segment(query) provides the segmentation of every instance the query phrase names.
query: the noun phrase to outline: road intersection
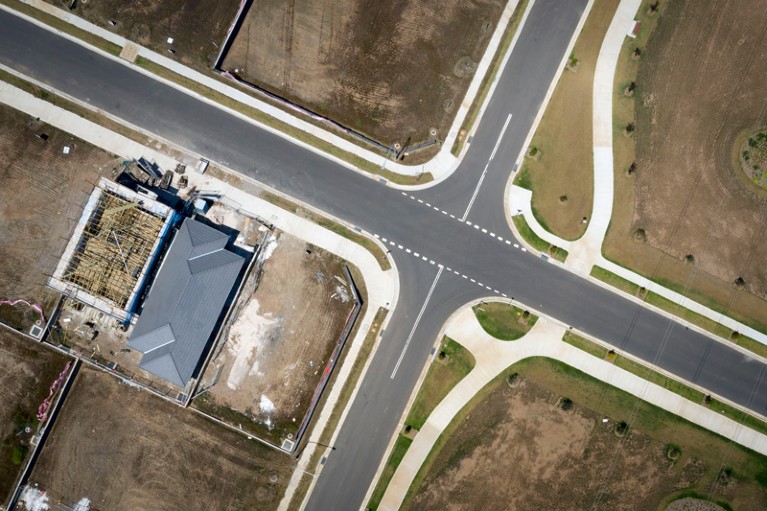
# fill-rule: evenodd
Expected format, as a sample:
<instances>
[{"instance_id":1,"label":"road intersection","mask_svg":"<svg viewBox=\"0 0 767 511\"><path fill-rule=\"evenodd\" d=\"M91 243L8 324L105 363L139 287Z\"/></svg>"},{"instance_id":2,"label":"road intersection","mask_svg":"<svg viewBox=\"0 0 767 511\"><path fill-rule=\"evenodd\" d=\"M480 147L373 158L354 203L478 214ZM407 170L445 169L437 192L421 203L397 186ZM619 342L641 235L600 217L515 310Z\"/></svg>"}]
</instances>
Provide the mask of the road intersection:
<instances>
[{"instance_id":1,"label":"road intersection","mask_svg":"<svg viewBox=\"0 0 767 511\"><path fill-rule=\"evenodd\" d=\"M0 13L0 62L176 144L215 161L371 233L388 246L400 274L399 302L336 442L336 449L326 462L309 503L308 509L343 509L359 507L442 323L460 306L473 299L488 296L512 299L542 312L737 403L764 414L767 409L767 384L762 377L764 364L723 343L682 326L621 297L519 247L510 230L504 206L508 177L587 2L536 0L467 153L453 176L434 187L415 192L401 191L358 174L214 106L4 12Z\"/></svg>"}]
</instances>

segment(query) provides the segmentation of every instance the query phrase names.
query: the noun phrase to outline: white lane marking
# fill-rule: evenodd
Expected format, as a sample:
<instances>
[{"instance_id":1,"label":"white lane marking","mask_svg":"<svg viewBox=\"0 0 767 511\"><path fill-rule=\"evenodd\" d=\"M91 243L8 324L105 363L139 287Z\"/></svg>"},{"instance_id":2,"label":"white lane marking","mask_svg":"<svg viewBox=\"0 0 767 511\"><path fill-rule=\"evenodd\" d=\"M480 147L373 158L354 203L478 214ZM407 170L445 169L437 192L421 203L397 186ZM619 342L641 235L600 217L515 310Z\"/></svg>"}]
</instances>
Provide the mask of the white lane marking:
<instances>
[{"instance_id":1,"label":"white lane marking","mask_svg":"<svg viewBox=\"0 0 767 511\"><path fill-rule=\"evenodd\" d=\"M465 221L466 225L471 226L472 226L472 223L469 221ZM464 219L461 219L461 221L464 221Z\"/></svg>"},{"instance_id":2,"label":"white lane marking","mask_svg":"<svg viewBox=\"0 0 767 511\"><path fill-rule=\"evenodd\" d=\"M480 229L480 226L476 224L474 224L474 228L476 229Z\"/></svg>"},{"instance_id":3,"label":"white lane marking","mask_svg":"<svg viewBox=\"0 0 767 511\"><path fill-rule=\"evenodd\" d=\"M501 131L499 135L493 150L491 154L489 162L490 161L492 161L494 157L502 139L505 132L512 117L512 114L510 113L507 118Z\"/></svg>"},{"instance_id":4,"label":"white lane marking","mask_svg":"<svg viewBox=\"0 0 767 511\"><path fill-rule=\"evenodd\" d=\"M423 200L419 199L418 198L418 202L422 204L423 204Z\"/></svg>"},{"instance_id":5,"label":"white lane marking","mask_svg":"<svg viewBox=\"0 0 767 511\"><path fill-rule=\"evenodd\" d=\"M512 244L511 243L511 241L507 240L504 242L508 245Z\"/></svg>"},{"instance_id":6,"label":"white lane marking","mask_svg":"<svg viewBox=\"0 0 767 511\"><path fill-rule=\"evenodd\" d=\"M394 247L395 243L394 241L390 241L389 243L392 247L393 245Z\"/></svg>"},{"instance_id":7,"label":"white lane marking","mask_svg":"<svg viewBox=\"0 0 767 511\"><path fill-rule=\"evenodd\" d=\"M411 341L415 331L418 325L429 302L443 269L441 266L437 273L421 309L411 330L398 360L390 377L390 379L394 379Z\"/></svg>"},{"instance_id":8,"label":"white lane marking","mask_svg":"<svg viewBox=\"0 0 767 511\"><path fill-rule=\"evenodd\" d=\"M404 191L400 192L403 194L401 195L407 196L407 193Z\"/></svg>"},{"instance_id":9,"label":"white lane marking","mask_svg":"<svg viewBox=\"0 0 767 511\"><path fill-rule=\"evenodd\" d=\"M523 247L520 249L524 252L527 252L527 249Z\"/></svg>"},{"instance_id":10,"label":"white lane marking","mask_svg":"<svg viewBox=\"0 0 767 511\"><path fill-rule=\"evenodd\" d=\"M448 213L446 211L442 210L442 212L441 210L442 214L447 215Z\"/></svg>"},{"instance_id":11,"label":"white lane marking","mask_svg":"<svg viewBox=\"0 0 767 511\"><path fill-rule=\"evenodd\" d=\"M492 290L490 286L486 286L484 287L488 290Z\"/></svg>"},{"instance_id":12,"label":"white lane marking","mask_svg":"<svg viewBox=\"0 0 767 511\"><path fill-rule=\"evenodd\" d=\"M486 233L484 234L488 233L487 229L483 229L485 228L481 229L483 233Z\"/></svg>"},{"instance_id":13,"label":"white lane marking","mask_svg":"<svg viewBox=\"0 0 767 511\"><path fill-rule=\"evenodd\" d=\"M386 238L381 238L381 239L385 244L388 240Z\"/></svg>"},{"instance_id":14,"label":"white lane marking","mask_svg":"<svg viewBox=\"0 0 767 511\"><path fill-rule=\"evenodd\" d=\"M380 238L381 237L377 234L374 234L375 239L376 238Z\"/></svg>"},{"instance_id":15,"label":"white lane marking","mask_svg":"<svg viewBox=\"0 0 767 511\"><path fill-rule=\"evenodd\" d=\"M420 255L419 253L415 252L412 254L416 257L419 257Z\"/></svg>"},{"instance_id":16,"label":"white lane marking","mask_svg":"<svg viewBox=\"0 0 767 511\"><path fill-rule=\"evenodd\" d=\"M425 256L423 256L422 259L423 261L427 261L429 259Z\"/></svg>"},{"instance_id":17,"label":"white lane marking","mask_svg":"<svg viewBox=\"0 0 767 511\"><path fill-rule=\"evenodd\" d=\"M398 249L402 250L403 248L403 246L402 245L398 245Z\"/></svg>"},{"instance_id":18,"label":"white lane marking","mask_svg":"<svg viewBox=\"0 0 767 511\"><path fill-rule=\"evenodd\" d=\"M456 275L460 275L460 274L457 270L453 270L453 273Z\"/></svg>"},{"instance_id":19,"label":"white lane marking","mask_svg":"<svg viewBox=\"0 0 767 511\"><path fill-rule=\"evenodd\" d=\"M410 195L411 200L416 200L416 198L415 197L411 195L411 197Z\"/></svg>"},{"instance_id":20,"label":"white lane marking","mask_svg":"<svg viewBox=\"0 0 767 511\"><path fill-rule=\"evenodd\" d=\"M511 112L508 116L500 133L490 157L474 190L473 194L461 220L465 220L471 209L486 175L490 163L493 159L499 146L505 132L512 117Z\"/></svg>"},{"instance_id":21,"label":"white lane marking","mask_svg":"<svg viewBox=\"0 0 767 511\"><path fill-rule=\"evenodd\" d=\"M480 287L484 287L484 284L480 282L478 282L478 284Z\"/></svg>"},{"instance_id":22,"label":"white lane marking","mask_svg":"<svg viewBox=\"0 0 767 511\"><path fill-rule=\"evenodd\" d=\"M505 298L507 298L507 295L505 293L501 293L501 297L502 296Z\"/></svg>"},{"instance_id":23,"label":"white lane marking","mask_svg":"<svg viewBox=\"0 0 767 511\"><path fill-rule=\"evenodd\" d=\"M410 254L412 252L411 249L407 248L409 249L405 249L406 251L406 253Z\"/></svg>"},{"instance_id":24,"label":"white lane marking","mask_svg":"<svg viewBox=\"0 0 767 511\"><path fill-rule=\"evenodd\" d=\"M476 283L476 280L474 279L470 279L472 283Z\"/></svg>"},{"instance_id":25,"label":"white lane marking","mask_svg":"<svg viewBox=\"0 0 767 511\"><path fill-rule=\"evenodd\" d=\"M439 208L437 206L433 206L433 208L435 211L439 211Z\"/></svg>"},{"instance_id":26,"label":"white lane marking","mask_svg":"<svg viewBox=\"0 0 767 511\"><path fill-rule=\"evenodd\" d=\"M433 264L434 266L435 262L434 260L430 260L429 262L432 266Z\"/></svg>"},{"instance_id":27,"label":"white lane marking","mask_svg":"<svg viewBox=\"0 0 767 511\"><path fill-rule=\"evenodd\" d=\"M496 238L500 241L504 241L504 239L500 236L499 236Z\"/></svg>"},{"instance_id":28,"label":"white lane marking","mask_svg":"<svg viewBox=\"0 0 767 511\"><path fill-rule=\"evenodd\" d=\"M514 248L519 248L519 245L516 243L513 244Z\"/></svg>"},{"instance_id":29,"label":"white lane marking","mask_svg":"<svg viewBox=\"0 0 767 511\"><path fill-rule=\"evenodd\" d=\"M433 206L429 203L428 202L424 203L427 207L431 207Z\"/></svg>"},{"instance_id":30,"label":"white lane marking","mask_svg":"<svg viewBox=\"0 0 767 511\"><path fill-rule=\"evenodd\" d=\"M463 274L461 276L465 279L469 278L466 276L468 275Z\"/></svg>"},{"instance_id":31,"label":"white lane marking","mask_svg":"<svg viewBox=\"0 0 767 511\"><path fill-rule=\"evenodd\" d=\"M490 232L489 235L494 238L496 237L496 234L492 232Z\"/></svg>"},{"instance_id":32,"label":"white lane marking","mask_svg":"<svg viewBox=\"0 0 767 511\"><path fill-rule=\"evenodd\" d=\"M446 269L449 273L450 272L453 270L449 267L446 267Z\"/></svg>"}]
</instances>

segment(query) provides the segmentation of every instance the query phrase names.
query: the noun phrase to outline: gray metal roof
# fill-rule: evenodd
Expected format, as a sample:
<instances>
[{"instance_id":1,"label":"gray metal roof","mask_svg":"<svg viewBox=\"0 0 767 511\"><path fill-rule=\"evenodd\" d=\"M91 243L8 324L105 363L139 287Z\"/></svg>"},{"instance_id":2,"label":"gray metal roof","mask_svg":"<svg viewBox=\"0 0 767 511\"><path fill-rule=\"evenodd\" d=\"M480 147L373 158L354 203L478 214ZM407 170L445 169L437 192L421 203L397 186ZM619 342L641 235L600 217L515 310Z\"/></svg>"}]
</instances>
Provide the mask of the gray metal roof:
<instances>
[{"instance_id":1,"label":"gray metal roof","mask_svg":"<svg viewBox=\"0 0 767 511\"><path fill-rule=\"evenodd\" d=\"M224 233L192 219L186 219L177 232L153 283L140 316L129 339L128 345L144 354L139 365L143 369L183 388L192 376L201 358L224 306L245 261L243 257L225 249L229 237Z\"/></svg>"}]
</instances>

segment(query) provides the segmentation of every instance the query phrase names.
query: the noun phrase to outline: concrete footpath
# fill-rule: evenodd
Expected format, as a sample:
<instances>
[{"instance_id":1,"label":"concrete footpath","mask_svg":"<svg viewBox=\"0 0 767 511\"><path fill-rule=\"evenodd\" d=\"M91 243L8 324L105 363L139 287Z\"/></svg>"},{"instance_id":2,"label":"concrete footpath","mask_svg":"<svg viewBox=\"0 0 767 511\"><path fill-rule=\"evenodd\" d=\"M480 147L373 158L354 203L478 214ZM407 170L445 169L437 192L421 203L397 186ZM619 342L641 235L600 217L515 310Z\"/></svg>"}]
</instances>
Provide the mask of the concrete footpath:
<instances>
[{"instance_id":1,"label":"concrete footpath","mask_svg":"<svg viewBox=\"0 0 767 511\"><path fill-rule=\"evenodd\" d=\"M0 8L26 19L42 27L60 34L73 41L178 89L200 98L258 126L362 173L367 173L342 160L330 156L315 148L288 135L205 98L199 94L188 90L176 83L159 77L134 64L135 58L140 57L224 95L242 104L256 109L276 119L328 142L341 149L388 170L402 175L415 176L425 173L431 173L435 180L418 188L431 186L447 178L457 167L469 144L465 144L461 156L457 158L451 154L451 150L466 117L479 92L483 79L488 72L519 0L509 0L500 18L477 69L438 154L424 165L410 166L388 160L382 156L349 141L321 127L305 121L286 111L246 93L240 87L228 85L208 75L195 70L81 18L71 12L52 5L42 0L19 0L26 4L118 46L124 49L122 58L104 52L72 36L48 26L1 3ZM468 139L476 127L495 86L494 81L470 132L464 135ZM503 60L496 76L500 76L516 41L516 35ZM517 32L521 32L527 14L534 4L533 0L529 4Z\"/></svg>"},{"instance_id":2,"label":"concrete footpath","mask_svg":"<svg viewBox=\"0 0 767 511\"><path fill-rule=\"evenodd\" d=\"M328 421L379 308L394 309L399 295L399 280L394 262L390 260L393 268L383 271L376 258L360 245L320 226L215 178L188 170L189 185L201 190L220 192L228 204L234 203L241 211L264 219L288 233L331 252L355 265L361 271L367 290L367 310L360 320L360 327L356 335L347 345L348 354L343 365L337 369L338 377L335 384L326 391L330 393L327 402L316 419L307 447L303 451L296 470L289 483L281 508L286 507L303 474L316 468L307 466ZM174 169L181 159L175 159L151 147L141 145L127 138L12 86L0 80L0 102L23 112L122 158L129 159L144 157L159 164L162 169ZM341 418L342 422L353 399L353 394ZM385 322L377 330L382 331L385 327ZM387 249L379 245L383 253Z\"/></svg>"},{"instance_id":3,"label":"concrete footpath","mask_svg":"<svg viewBox=\"0 0 767 511\"><path fill-rule=\"evenodd\" d=\"M501 341L487 334L477 320L472 308L468 304L449 319L445 334L469 350L477 361L474 369L456 385L430 415L408 450L393 477L379 506L378 510L395 511L399 509L418 471L431 451L440 435L464 406L486 385L511 365L529 357L545 357L560 361L600 380L757 452L767 455L767 436L750 429L703 406L692 402L660 386L653 384L606 361L597 358L561 340L567 328L548 318L541 317L526 336L516 341Z\"/></svg>"},{"instance_id":4,"label":"concrete footpath","mask_svg":"<svg viewBox=\"0 0 767 511\"><path fill-rule=\"evenodd\" d=\"M544 241L569 251L564 267L587 278L595 265L599 266L621 277L663 297L681 306L767 345L767 335L656 283L647 278L604 258L601 250L612 215L614 196L613 140L612 109L615 72L622 47L627 37L631 35L635 25L634 19L642 0L621 0L601 46L595 70L593 90L593 144L594 166L594 200L589 224L583 236L575 241L564 240L546 230L537 220L532 212L532 192L513 184L509 186L507 197L507 210L510 215L521 214L534 233ZM667 312L653 307L657 311L707 335L712 335L696 326L678 318ZM524 244L523 238L515 231L518 237ZM532 251L538 251L524 243Z\"/></svg>"}]
</instances>

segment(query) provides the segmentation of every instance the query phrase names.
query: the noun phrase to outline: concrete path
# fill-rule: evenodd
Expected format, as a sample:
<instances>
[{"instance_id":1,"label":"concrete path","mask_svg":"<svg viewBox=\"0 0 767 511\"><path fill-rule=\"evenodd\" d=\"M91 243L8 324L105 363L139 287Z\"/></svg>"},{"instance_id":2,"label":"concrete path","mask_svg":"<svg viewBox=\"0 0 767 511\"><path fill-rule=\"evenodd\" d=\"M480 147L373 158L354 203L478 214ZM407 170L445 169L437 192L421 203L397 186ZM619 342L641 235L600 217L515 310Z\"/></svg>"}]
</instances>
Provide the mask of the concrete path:
<instances>
[{"instance_id":1,"label":"concrete path","mask_svg":"<svg viewBox=\"0 0 767 511\"><path fill-rule=\"evenodd\" d=\"M408 450L393 477L379 506L378 510L395 511L399 509L417 473L439 437L456 415L481 389L512 364L530 357L545 357L558 360L587 374L736 442L757 452L767 455L767 436L745 427L734 421L624 370L608 362L597 358L561 340L567 328L547 318L541 317L527 335L516 341L500 341L487 334L477 320L471 306L465 306L449 320L445 334L468 349L476 359L476 366L464 379L460 381L430 415Z\"/></svg>"},{"instance_id":2,"label":"concrete path","mask_svg":"<svg viewBox=\"0 0 767 511\"><path fill-rule=\"evenodd\" d=\"M603 257L601 250L612 215L614 186L612 106L614 77L621 49L626 37L632 32L635 24L634 19L642 0L621 0L602 44L596 65L593 90L594 198L591 217L586 231L582 237L575 241L564 240L546 230L533 215L531 206L532 192L512 184L508 190L507 212L511 215L522 214L532 231L540 238L569 252L565 267L584 276L588 276L594 266L600 266L679 305L767 345L767 335L727 316L694 301L681 294L664 287L637 273L611 262ZM690 328L702 331L699 327L675 318ZM663 315L674 317L669 313L645 304ZM512 224L512 228L519 239L524 241ZM529 251L538 252L525 243Z\"/></svg>"},{"instance_id":3,"label":"concrete path","mask_svg":"<svg viewBox=\"0 0 767 511\"><path fill-rule=\"evenodd\" d=\"M133 63L136 57L141 57L248 106L257 109L274 118L328 142L341 149L398 174L414 176L427 172L432 174L434 181L418 187L432 186L448 177L458 166L461 160L451 154L451 150L470 108L479 92L482 81L487 73L519 0L509 0L503 12L451 126L438 154L424 165L410 166L390 161L379 155L342 138L329 131L301 119L290 113L246 93L236 86L231 86L135 43L106 29L91 23L68 11L49 4L41 0L19 0L22 2L123 48L122 58L94 49L102 54L197 97L202 97L173 82L158 77ZM325 153L286 134L245 116L226 107L221 108L313 151L328 157ZM95 49L81 40L49 27L35 19L19 13L6 5L0 4L0 8L18 15L52 31L59 33L83 46ZM494 81L478 116L472 127L472 132L476 127L495 86ZM497 77L501 74L516 41L515 37L502 62ZM367 173L345 162L340 162L354 170ZM470 145L464 144L461 158ZM528 6L525 16L532 6L534 0ZM521 32L523 20L517 32ZM472 133L467 133L464 137L469 138Z\"/></svg>"},{"instance_id":4,"label":"concrete path","mask_svg":"<svg viewBox=\"0 0 767 511\"><path fill-rule=\"evenodd\" d=\"M379 308L394 309L399 295L399 282L394 262L390 260L392 268L384 272L374 256L360 245L320 226L213 177L188 171L189 186L194 186L199 190L215 191L221 193L225 202L245 213L262 218L285 232L325 249L349 261L359 269L363 276L367 290L367 309L360 321L361 328L347 346L348 354L343 365L339 368L336 383L330 388L327 403L322 409L309 439L311 443L304 449L296 471L290 481L280 509L285 508L297 487L303 474L316 469L307 465L318 446L317 442L323 432L359 352ZM151 147L142 145L8 84L0 80L0 102L28 114L122 158L130 159L144 157L159 164L162 169L174 169L181 159L175 159ZM354 398L355 390L348 402L341 418L341 422ZM379 332L386 327L379 324ZM330 443L334 444L335 436Z\"/></svg>"}]
</instances>

